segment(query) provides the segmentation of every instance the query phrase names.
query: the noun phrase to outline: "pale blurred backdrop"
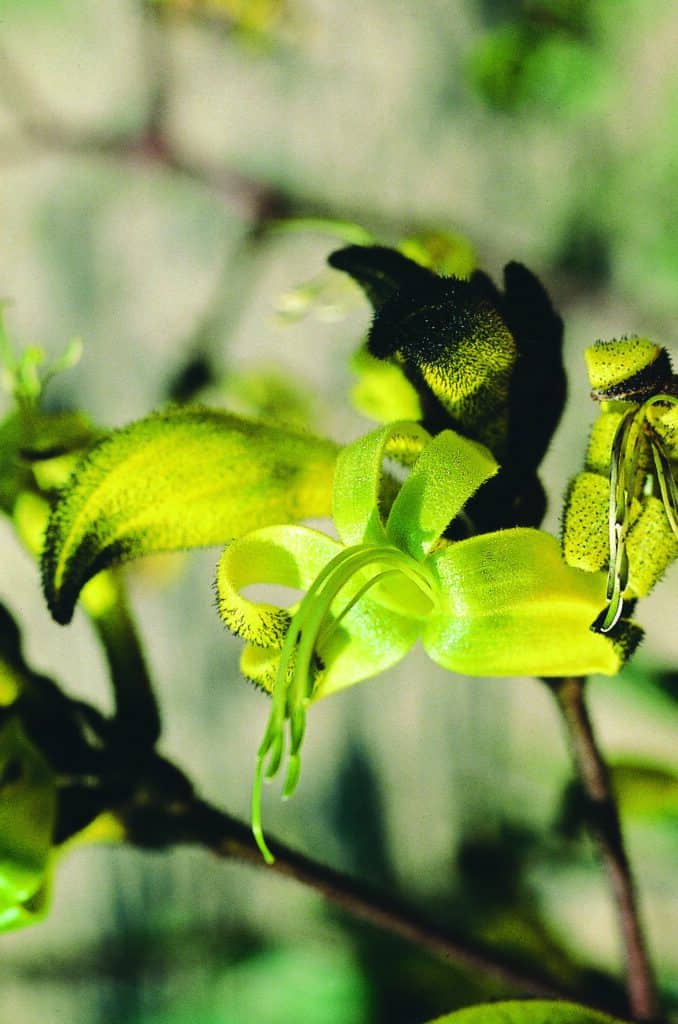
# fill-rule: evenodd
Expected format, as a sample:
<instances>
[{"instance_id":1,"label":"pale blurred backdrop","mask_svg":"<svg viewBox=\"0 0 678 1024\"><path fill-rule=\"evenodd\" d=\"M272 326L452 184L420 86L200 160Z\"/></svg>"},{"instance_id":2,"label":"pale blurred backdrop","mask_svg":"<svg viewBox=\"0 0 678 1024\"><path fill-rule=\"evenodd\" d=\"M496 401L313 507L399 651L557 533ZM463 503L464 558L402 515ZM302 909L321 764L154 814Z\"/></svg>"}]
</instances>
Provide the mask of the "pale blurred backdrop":
<instances>
[{"instance_id":1,"label":"pale blurred backdrop","mask_svg":"<svg viewBox=\"0 0 678 1024\"><path fill-rule=\"evenodd\" d=\"M80 366L55 381L48 395L54 406L81 406L103 425L123 425L167 400L179 375L194 356L211 368L214 384L205 397L231 407L243 401L242 374L275 369L310 392L313 429L347 441L370 426L351 406L349 359L368 323L368 307L355 293L340 320L316 308L297 320L276 315L283 295L319 273L336 242L322 233L266 234L255 230L270 213L355 218L388 244L410 230L431 227L463 233L495 277L510 258L525 262L544 281L565 317L571 403L547 458L548 529L558 531L559 503L569 477L579 469L593 415L581 353L593 340L641 332L672 348L678 311L678 8L668 0L600 0L529 4L511 0L315 0L146 3L141 0L0 0L0 296L13 300L6 319L15 337L59 353L74 334L86 343ZM464 921L474 912L474 876L460 850L514 851L518 898L540 914L554 940L601 969L619 970L608 891L588 847L553 830L570 766L554 708L537 681L468 680L447 674L415 652L400 669L315 707L311 717L302 784L293 802L266 804L269 831L319 859L377 881L443 920ZM273 876L187 849L166 855L99 849L77 852L59 869L53 911L44 925L0 938L3 1019L11 1021L240 1024L418 1022L487 993L464 976L336 915L311 893ZM163 750L189 772L207 797L246 818L255 752L267 714L266 700L237 675L238 647L216 618L212 585L217 549L151 561L131 571L132 594L165 714ZM676 684L677 645L675 571L638 612L648 637L628 677L594 682L591 700L604 747L612 757L634 756L678 772ZM31 662L89 700L109 706L103 661L83 619L64 630L49 620L35 568L2 521L0 595L21 621ZM678 1007L677 811L659 818L629 815L626 825L661 981ZM487 915L502 934L496 907Z\"/></svg>"}]
</instances>

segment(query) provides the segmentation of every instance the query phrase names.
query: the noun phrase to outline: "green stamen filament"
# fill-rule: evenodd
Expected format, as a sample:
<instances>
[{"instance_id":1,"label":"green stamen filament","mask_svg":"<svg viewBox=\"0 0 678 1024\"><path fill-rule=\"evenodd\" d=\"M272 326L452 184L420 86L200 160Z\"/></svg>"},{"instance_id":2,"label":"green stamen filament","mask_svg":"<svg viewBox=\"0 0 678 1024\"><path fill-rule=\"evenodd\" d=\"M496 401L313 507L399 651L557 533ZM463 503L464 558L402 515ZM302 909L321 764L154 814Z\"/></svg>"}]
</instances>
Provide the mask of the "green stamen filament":
<instances>
[{"instance_id":1,"label":"green stamen filament","mask_svg":"<svg viewBox=\"0 0 678 1024\"><path fill-rule=\"evenodd\" d=\"M354 596L344 607L340 613L329 623L324 624L318 635L318 647L324 646L336 632L340 626L344 618L369 590L380 582L385 578L398 574L400 570L394 569L388 569L378 574L366 582Z\"/></svg>"},{"instance_id":2,"label":"green stamen filament","mask_svg":"<svg viewBox=\"0 0 678 1024\"><path fill-rule=\"evenodd\" d=\"M342 551L324 567L307 592L292 620L282 647L273 693L273 704L266 731L258 752L252 796L252 828L255 839L267 863L272 863L274 858L264 839L261 820L261 794L264 779L271 779L278 773L284 752L284 726L288 720L289 742L288 766L282 794L284 799L292 795L300 775L300 748L304 737L307 705L312 695L312 664L314 652L328 641L345 617L368 591L387 576L401 574L407 577L431 600L432 582L425 570L399 549L373 545L358 545ZM371 565L377 564L388 567L374 575L356 592L336 617L331 620L331 606L341 591L355 575Z\"/></svg>"},{"instance_id":3,"label":"green stamen filament","mask_svg":"<svg viewBox=\"0 0 678 1024\"><path fill-rule=\"evenodd\" d=\"M651 443L653 457L662 500L672 532L678 538L678 494L670 463L662 446L653 439Z\"/></svg>"},{"instance_id":4,"label":"green stamen filament","mask_svg":"<svg viewBox=\"0 0 678 1024\"><path fill-rule=\"evenodd\" d=\"M677 404L676 397L664 394L653 396L637 409L632 410L624 416L617 429L612 446L610 472L609 535L610 558L607 585L608 608L599 629L606 634L618 623L623 611L623 594L628 584L629 567L626 549L626 540L629 528L636 477L637 462L642 434L650 407L657 403ZM649 425L650 431L649 441L663 505L672 531L678 538L678 495L670 461L659 438Z\"/></svg>"},{"instance_id":5,"label":"green stamen filament","mask_svg":"<svg viewBox=\"0 0 678 1024\"><path fill-rule=\"evenodd\" d=\"M623 593L628 581L628 563L625 550L625 542L628 529L632 495L630 488L633 484L642 410L632 410L624 416L616 432L612 446L610 471L609 536L610 561L607 584L608 607L600 628L602 632L609 632L618 622L623 610ZM637 429L631 445L632 430ZM627 462L627 455L629 448L631 457Z\"/></svg>"}]
</instances>

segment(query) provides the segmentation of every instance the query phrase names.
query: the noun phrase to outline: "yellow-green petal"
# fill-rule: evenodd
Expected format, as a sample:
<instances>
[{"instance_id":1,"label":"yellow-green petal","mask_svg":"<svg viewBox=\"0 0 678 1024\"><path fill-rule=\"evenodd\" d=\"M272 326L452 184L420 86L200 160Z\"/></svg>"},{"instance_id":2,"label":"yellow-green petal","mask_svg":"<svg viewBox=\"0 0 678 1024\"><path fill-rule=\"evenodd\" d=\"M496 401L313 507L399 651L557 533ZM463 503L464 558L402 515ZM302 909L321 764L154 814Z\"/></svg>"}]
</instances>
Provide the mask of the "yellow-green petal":
<instances>
[{"instance_id":1,"label":"yellow-green petal","mask_svg":"<svg viewBox=\"0 0 678 1024\"><path fill-rule=\"evenodd\" d=\"M604 407L591 428L585 461L586 469L609 478L611 456L611 452L615 436L623 418L629 408L628 404L621 405L617 403L604 403Z\"/></svg>"},{"instance_id":2,"label":"yellow-green petal","mask_svg":"<svg viewBox=\"0 0 678 1024\"><path fill-rule=\"evenodd\" d=\"M262 647L252 643L247 643L242 652L240 660L240 670L243 676L270 694L274 689L280 657L280 648Z\"/></svg>"},{"instance_id":3,"label":"yellow-green petal","mask_svg":"<svg viewBox=\"0 0 678 1024\"><path fill-rule=\"evenodd\" d=\"M361 596L343 617L342 612L369 582L370 573L363 570L350 579L335 599L314 649L316 675L310 701L315 701L377 675L391 667L405 656L421 634L423 623L422 618L402 613L381 603L388 584L384 578L381 594L378 585ZM271 693L275 686L280 656L279 646L271 630L271 645L266 647L251 642L246 645L241 658L241 670L245 676ZM397 587L401 581L395 576L388 581ZM379 572L378 566L372 572Z\"/></svg>"},{"instance_id":4,"label":"yellow-green petal","mask_svg":"<svg viewBox=\"0 0 678 1024\"><path fill-rule=\"evenodd\" d=\"M609 518L610 484L607 478L595 472L582 472L576 476L570 485L566 498L563 525L563 552L566 562L571 566L590 572L598 572L609 565Z\"/></svg>"},{"instance_id":5,"label":"yellow-green petal","mask_svg":"<svg viewBox=\"0 0 678 1024\"><path fill-rule=\"evenodd\" d=\"M363 543L386 543L385 516L382 507L384 503L384 482L389 483L383 468L384 459L389 457L406 466L412 465L431 435L415 422L398 421L382 427L357 439L341 451L337 460L334 488L332 514L340 538L347 546Z\"/></svg>"},{"instance_id":6,"label":"yellow-green petal","mask_svg":"<svg viewBox=\"0 0 678 1024\"><path fill-rule=\"evenodd\" d=\"M645 597L664 574L671 563L678 555L678 540L672 530L663 503L657 498L651 495L644 499L642 510L635 520L629 531L626 543L626 549L629 566L628 589L634 597Z\"/></svg>"},{"instance_id":7,"label":"yellow-green petal","mask_svg":"<svg viewBox=\"0 0 678 1024\"><path fill-rule=\"evenodd\" d=\"M312 697L315 701L384 672L400 661L414 645L421 633L422 621L394 611L367 595L344 617L330 640L318 645L317 653L324 667L318 676ZM334 611L336 615L342 605L339 601Z\"/></svg>"},{"instance_id":8,"label":"yellow-green petal","mask_svg":"<svg viewBox=\"0 0 678 1024\"><path fill-rule=\"evenodd\" d=\"M341 545L325 534L299 525L263 527L236 540L223 552L217 570L216 584L219 614L230 630L239 636L260 647L281 648L285 634L289 626L293 609L249 599L241 594L245 588L257 584L271 584L306 591L323 567L341 550ZM248 671L244 673L255 679Z\"/></svg>"},{"instance_id":9,"label":"yellow-green petal","mask_svg":"<svg viewBox=\"0 0 678 1024\"><path fill-rule=\"evenodd\" d=\"M259 423L220 411L185 406L158 413L109 435L91 449L77 467L51 515L42 563L44 591L52 614L60 622L68 622L82 586L102 568L147 554L224 543L256 527L329 514L337 445L307 434Z\"/></svg>"},{"instance_id":10,"label":"yellow-green petal","mask_svg":"<svg viewBox=\"0 0 678 1024\"><path fill-rule=\"evenodd\" d=\"M499 466L487 448L450 430L445 430L425 445L395 499L386 524L386 533L391 543L418 559L422 559L471 497L486 480L497 473Z\"/></svg>"},{"instance_id":11,"label":"yellow-green petal","mask_svg":"<svg viewBox=\"0 0 678 1024\"><path fill-rule=\"evenodd\" d=\"M662 357L663 349L646 338L632 337L607 341L599 341L584 351L590 383L594 391L608 392L613 391L644 372Z\"/></svg>"},{"instance_id":12,"label":"yellow-green petal","mask_svg":"<svg viewBox=\"0 0 678 1024\"><path fill-rule=\"evenodd\" d=\"M606 605L606 581L603 573L585 573L564 564L556 538L533 529L514 529L479 536L447 546L431 555L429 561L440 581L444 612L431 618L422 638L429 657L452 671L473 676L504 676L527 675L544 676L616 674L634 644L638 642L640 631L629 625L619 641L593 632L589 627Z\"/></svg>"}]
</instances>

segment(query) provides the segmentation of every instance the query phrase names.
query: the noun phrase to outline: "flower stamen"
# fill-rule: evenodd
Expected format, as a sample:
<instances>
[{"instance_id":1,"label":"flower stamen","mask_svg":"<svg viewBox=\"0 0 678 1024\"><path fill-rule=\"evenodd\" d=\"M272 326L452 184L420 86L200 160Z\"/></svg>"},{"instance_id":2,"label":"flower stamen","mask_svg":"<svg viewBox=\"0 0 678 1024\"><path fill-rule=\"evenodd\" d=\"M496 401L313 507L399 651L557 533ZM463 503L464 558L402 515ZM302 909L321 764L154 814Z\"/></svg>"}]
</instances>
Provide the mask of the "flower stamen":
<instances>
[{"instance_id":1,"label":"flower stamen","mask_svg":"<svg viewBox=\"0 0 678 1024\"><path fill-rule=\"evenodd\" d=\"M312 666L314 654L329 641L345 617L370 589L388 577L402 575L410 579L425 596L431 599L431 581L424 569L409 556L397 548L362 544L343 550L324 567L309 589L292 619L281 651L273 693L273 705L264 737L258 751L252 797L252 826L255 839L266 861L272 864L273 856L264 839L261 821L261 797L263 780L273 779L280 769L285 747L285 721L288 723L289 742L288 765L282 792L284 800L293 794L300 775L300 751L305 731L307 707L313 692L313 677ZM338 595L355 576L372 564L388 567L370 577L350 599L336 617L331 617L331 607Z\"/></svg>"},{"instance_id":2,"label":"flower stamen","mask_svg":"<svg viewBox=\"0 0 678 1024\"><path fill-rule=\"evenodd\" d=\"M647 420L650 407L657 403L677 404L678 400L672 395L660 394L651 397L639 407L628 412L621 421L616 431L612 447L610 469L609 536L610 555L607 588L608 605L597 628L604 633L610 632L620 620L623 610L623 594L628 584L629 570L626 542L630 526L638 457L644 429L649 429L649 442L662 501L671 530L678 539L678 495L671 465L663 443Z\"/></svg>"}]
</instances>

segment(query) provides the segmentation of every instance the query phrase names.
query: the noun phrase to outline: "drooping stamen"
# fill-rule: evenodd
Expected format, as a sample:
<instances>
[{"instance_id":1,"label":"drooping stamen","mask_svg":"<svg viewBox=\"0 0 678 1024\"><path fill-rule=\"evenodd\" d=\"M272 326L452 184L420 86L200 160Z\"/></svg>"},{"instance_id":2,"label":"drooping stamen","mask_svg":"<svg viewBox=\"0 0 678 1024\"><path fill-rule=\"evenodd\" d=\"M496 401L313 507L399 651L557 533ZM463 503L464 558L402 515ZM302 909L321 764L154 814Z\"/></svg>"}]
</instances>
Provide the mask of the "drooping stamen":
<instances>
[{"instance_id":1,"label":"drooping stamen","mask_svg":"<svg viewBox=\"0 0 678 1024\"><path fill-rule=\"evenodd\" d=\"M609 565L606 595L609 603L599 628L601 632L609 632L618 622L623 610L623 594L628 581L628 560L626 556L625 542L628 531L640 429L639 421L644 410L633 409L624 416L618 427L612 444L610 468L609 531ZM631 435L635 427L635 436Z\"/></svg>"},{"instance_id":2,"label":"drooping stamen","mask_svg":"<svg viewBox=\"0 0 678 1024\"><path fill-rule=\"evenodd\" d=\"M650 444L662 501L672 531L678 539L678 493L670 460L661 439L657 434L655 429L651 427ZM658 403L674 405L678 404L678 400L675 396L666 394L654 396L645 403L646 408Z\"/></svg>"},{"instance_id":3,"label":"drooping stamen","mask_svg":"<svg viewBox=\"0 0 678 1024\"><path fill-rule=\"evenodd\" d=\"M626 539L629 530L636 477L636 470L641 438L650 407L657 403L677 404L676 396L661 394L651 397L638 408L630 411L623 417L616 431L611 452L610 481L609 530L610 559L607 584L607 598L609 603L598 629L605 633L611 631L618 622L623 612L623 594L628 583L629 567L626 549ZM672 531L678 538L678 495L671 465L660 438L650 426L649 442L664 508Z\"/></svg>"},{"instance_id":4,"label":"drooping stamen","mask_svg":"<svg viewBox=\"0 0 678 1024\"><path fill-rule=\"evenodd\" d=\"M347 603L338 615L333 618L331 622L324 624L318 635L318 647L327 643L339 628L344 618L369 590L380 582L385 578L398 574L401 571L397 569L388 569L378 574L366 582L353 597Z\"/></svg>"},{"instance_id":5,"label":"drooping stamen","mask_svg":"<svg viewBox=\"0 0 678 1024\"><path fill-rule=\"evenodd\" d=\"M678 491L670 462L662 445L653 437L651 441L651 448L657 477L659 484L662 501L672 532L678 539Z\"/></svg>"},{"instance_id":6,"label":"drooping stamen","mask_svg":"<svg viewBox=\"0 0 678 1024\"><path fill-rule=\"evenodd\" d=\"M290 683L288 676L294 657L299 636L312 607L312 600L326 580L332 575L339 560L343 562L357 553L355 547L342 552L319 573L301 603L290 624L282 648L272 698L272 706L264 736L258 750L252 796L251 814L253 835L267 863L273 863L274 857L264 841L261 819L261 794L263 781L274 777L279 769L284 751L284 725L287 715L287 702ZM265 759L271 750L267 765Z\"/></svg>"},{"instance_id":7,"label":"drooping stamen","mask_svg":"<svg viewBox=\"0 0 678 1024\"><path fill-rule=\"evenodd\" d=\"M266 861L271 864L274 858L264 840L261 819L261 796L263 780L275 777L280 767L285 746L284 731L287 720L289 735L288 767L282 797L287 799L295 789L300 773L300 749L305 731L306 709L312 695L313 681L312 664L315 651L327 642L346 615L368 591L387 576L401 574L411 579L420 590L430 596L432 585L424 569L399 549L375 545L357 545L340 552L318 575L294 615L283 644L273 692L273 704L266 731L258 752L252 796L252 826L255 839ZM331 619L331 607L340 592L354 576L371 565L382 565L388 568L374 574L347 603L337 617Z\"/></svg>"}]
</instances>

